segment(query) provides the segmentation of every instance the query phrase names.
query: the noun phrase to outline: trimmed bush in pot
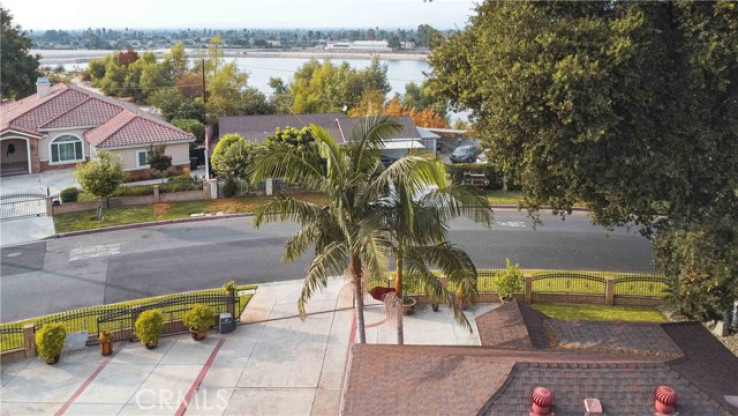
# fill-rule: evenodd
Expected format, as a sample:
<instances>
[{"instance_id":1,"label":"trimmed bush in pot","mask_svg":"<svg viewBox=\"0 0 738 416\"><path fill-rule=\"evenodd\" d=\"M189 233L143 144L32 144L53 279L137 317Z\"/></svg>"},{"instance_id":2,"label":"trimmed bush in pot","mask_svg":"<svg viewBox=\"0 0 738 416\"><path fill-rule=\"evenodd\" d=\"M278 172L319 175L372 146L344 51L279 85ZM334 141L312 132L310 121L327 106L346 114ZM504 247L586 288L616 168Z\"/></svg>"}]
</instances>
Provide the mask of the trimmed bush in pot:
<instances>
[{"instance_id":1,"label":"trimmed bush in pot","mask_svg":"<svg viewBox=\"0 0 738 416\"><path fill-rule=\"evenodd\" d=\"M35 333L35 341L39 356L46 358L46 363L51 365L57 363L65 343L67 332L65 326L59 323L46 323Z\"/></svg>"},{"instance_id":2,"label":"trimmed bush in pot","mask_svg":"<svg viewBox=\"0 0 738 416\"><path fill-rule=\"evenodd\" d=\"M524 283L523 273L519 270L519 264L511 265L509 259L506 259L506 266L505 270L499 273L494 280L494 285L500 299L504 303L511 299L516 292L522 291Z\"/></svg>"},{"instance_id":3,"label":"trimmed bush in pot","mask_svg":"<svg viewBox=\"0 0 738 416\"><path fill-rule=\"evenodd\" d=\"M158 342L162 332L164 320L164 314L159 310L153 309L142 312L137 319L135 325L135 334L145 345L147 349L152 349L158 347Z\"/></svg>"},{"instance_id":4,"label":"trimmed bush in pot","mask_svg":"<svg viewBox=\"0 0 738 416\"><path fill-rule=\"evenodd\" d=\"M207 306L200 304L195 304L189 311L184 314L183 321L184 325L190 328L190 332L193 338L198 341L205 339L207 333L207 329L214 324L214 310Z\"/></svg>"}]
</instances>

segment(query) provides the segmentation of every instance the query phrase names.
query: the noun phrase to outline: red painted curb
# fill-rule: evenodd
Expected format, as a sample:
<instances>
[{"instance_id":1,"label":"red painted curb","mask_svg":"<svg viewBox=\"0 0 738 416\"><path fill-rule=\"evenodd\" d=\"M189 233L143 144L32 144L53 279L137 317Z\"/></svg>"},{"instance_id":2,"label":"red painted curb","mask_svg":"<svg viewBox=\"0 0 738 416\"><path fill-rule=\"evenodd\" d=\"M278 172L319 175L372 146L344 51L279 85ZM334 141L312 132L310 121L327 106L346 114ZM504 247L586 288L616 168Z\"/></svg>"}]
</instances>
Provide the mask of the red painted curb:
<instances>
[{"instance_id":1,"label":"red painted curb","mask_svg":"<svg viewBox=\"0 0 738 416\"><path fill-rule=\"evenodd\" d=\"M220 339L201 370L175 414L175 416L182 416L185 412L191 400L207 374L213 362L225 340L224 338L220 338Z\"/></svg>"},{"instance_id":2,"label":"red painted curb","mask_svg":"<svg viewBox=\"0 0 738 416\"><path fill-rule=\"evenodd\" d=\"M71 405L86 389L102 371L111 360L109 358L104 360L101 364L85 381L74 393L69 399L55 414L55 416L59 416L65 413Z\"/></svg>"},{"instance_id":3,"label":"red painted curb","mask_svg":"<svg viewBox=\"0 0 738 416\"><path fill-rule=\"evenodd\" d=\"M352 324L349 336L348 344L345 356L344 363L344 368L341 382L341 386L340 391L342 396L344 391L347 373L348 361L352 345L355 343L356 332L357 328L356 318L356 314L354 311L352 322ZM339 406L337 410L337 416L340 412L340 403L343 399L339 397Z\"/></svg>"}]
</instances>

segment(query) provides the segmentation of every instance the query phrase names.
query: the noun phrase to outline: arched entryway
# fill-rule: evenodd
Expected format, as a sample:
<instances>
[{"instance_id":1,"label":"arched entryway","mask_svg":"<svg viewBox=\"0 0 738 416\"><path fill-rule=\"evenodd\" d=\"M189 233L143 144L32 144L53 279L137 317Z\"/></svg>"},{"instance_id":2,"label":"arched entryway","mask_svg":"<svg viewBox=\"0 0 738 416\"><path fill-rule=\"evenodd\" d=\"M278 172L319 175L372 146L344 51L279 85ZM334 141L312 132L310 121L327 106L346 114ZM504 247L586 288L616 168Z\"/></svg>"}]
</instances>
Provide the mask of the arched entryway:
<instances>
[{"instance_id":1,"label":"arched entryway","mask_svg":"<svg viewBox=\"0 0 738 416\"><path fill-rule=\"evenodd\" d=\"M29 139L21 137L9 137L0 139L0 174L3 176L10 176L31 173L30 149L29 144Z\"/></svg>"}]
</instances>

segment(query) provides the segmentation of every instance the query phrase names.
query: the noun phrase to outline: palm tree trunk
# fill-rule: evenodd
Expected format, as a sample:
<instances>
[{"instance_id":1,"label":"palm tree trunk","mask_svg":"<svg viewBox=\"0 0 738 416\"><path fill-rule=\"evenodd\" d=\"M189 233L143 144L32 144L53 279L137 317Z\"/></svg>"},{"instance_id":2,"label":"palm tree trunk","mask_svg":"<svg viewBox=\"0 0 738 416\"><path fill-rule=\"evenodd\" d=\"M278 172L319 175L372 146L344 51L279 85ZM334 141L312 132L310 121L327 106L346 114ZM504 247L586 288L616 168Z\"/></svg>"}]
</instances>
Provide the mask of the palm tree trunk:
<instances>
[{"instance_id":1,"label":"palm tree trunk","mask_svg":"<svg viewBox=\"0 0 738 416\"><path fill-rule=\"evenodd\" d=\"M396 271L396 287L395 287L398 298L401 304L401 312L396 315L398 315L397 330L397 341L398 345L404 345L404 331L403 324L404 306L403 284L402 280L403 274L403 248L402 250L403 245L398 240L398 247L396 263L397 270Z\"/></svg>"},{"instance_id":2,"label":"palm tree trunk","mask_svg":"<svg viewBox=\"0 0 738 416\"><path fill-rule=\"evenodd\" d=\"M359 337L359 343L364 344L366 341L364 317L363 304L363 275L361 259L357 256L353 256L352 261L352 268L354 291L354 304L357 323L357 330Z\"/></svg>"}]
</instances>

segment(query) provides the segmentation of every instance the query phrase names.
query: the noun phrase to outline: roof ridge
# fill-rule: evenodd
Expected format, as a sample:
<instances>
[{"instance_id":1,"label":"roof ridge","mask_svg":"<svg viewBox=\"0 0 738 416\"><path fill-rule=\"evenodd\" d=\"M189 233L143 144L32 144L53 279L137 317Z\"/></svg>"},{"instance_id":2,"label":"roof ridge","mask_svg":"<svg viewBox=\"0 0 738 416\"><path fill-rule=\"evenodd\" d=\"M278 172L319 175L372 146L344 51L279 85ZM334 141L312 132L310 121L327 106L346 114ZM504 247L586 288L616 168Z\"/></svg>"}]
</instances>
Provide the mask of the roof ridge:
<instances>
[{"instance_id":1,"label":"roof ridge","mask_svg":"<svg viewBox=\"0 0 738 416\"><path fill-rule=\"evenodd\" d=\"M124 127L131 123L137 116L133 113L125 109L119 113L109 120L110 121L127 113L130 114L130 118L119 126L114 130L108 134L106 138L95 145L96 148L99 147L107 141ZM105 124L101 124L102 127ZM94 130L97 128L93 129Z\"/></svg>"}]
</instances>

